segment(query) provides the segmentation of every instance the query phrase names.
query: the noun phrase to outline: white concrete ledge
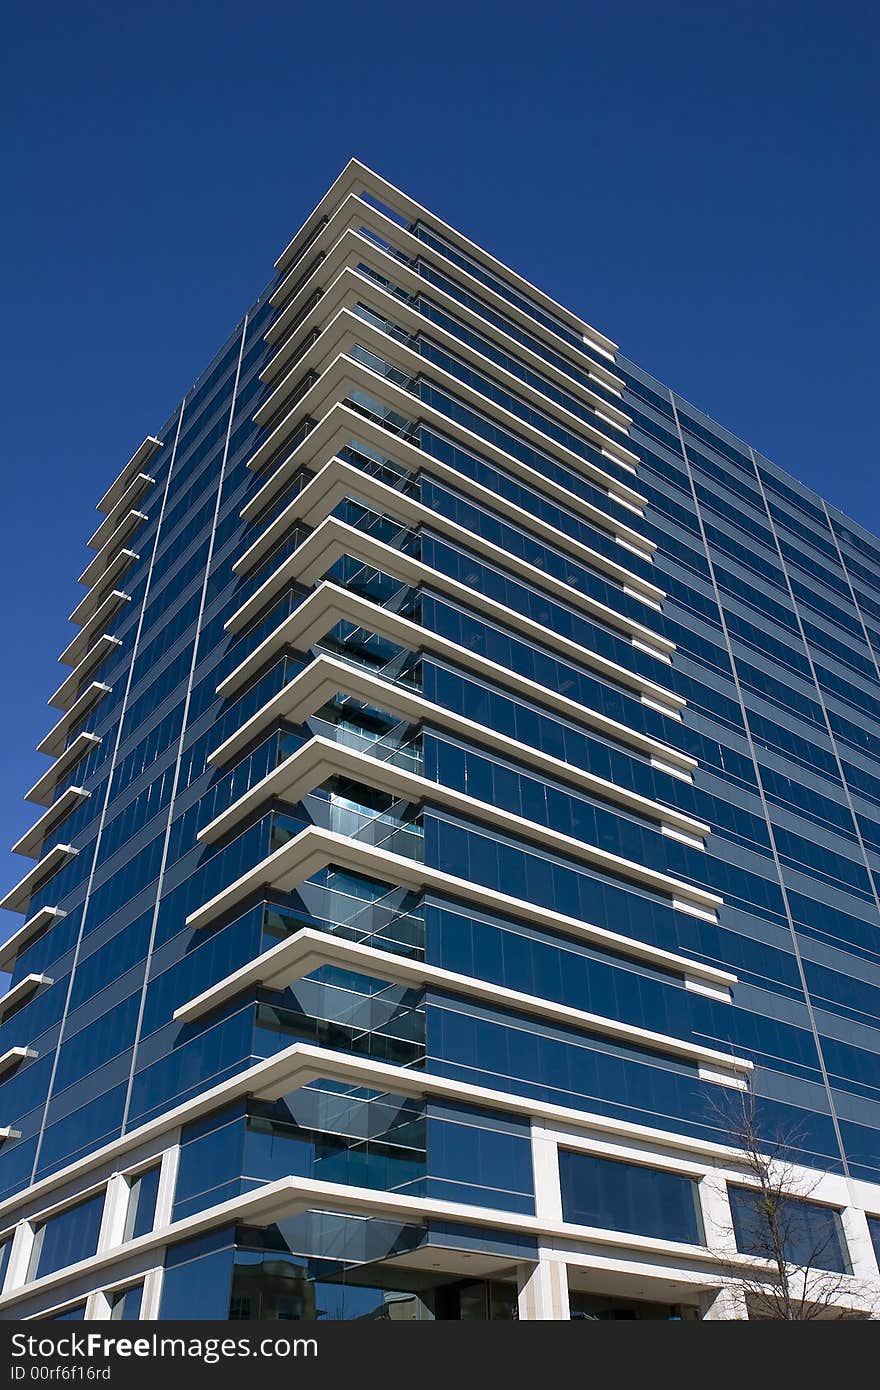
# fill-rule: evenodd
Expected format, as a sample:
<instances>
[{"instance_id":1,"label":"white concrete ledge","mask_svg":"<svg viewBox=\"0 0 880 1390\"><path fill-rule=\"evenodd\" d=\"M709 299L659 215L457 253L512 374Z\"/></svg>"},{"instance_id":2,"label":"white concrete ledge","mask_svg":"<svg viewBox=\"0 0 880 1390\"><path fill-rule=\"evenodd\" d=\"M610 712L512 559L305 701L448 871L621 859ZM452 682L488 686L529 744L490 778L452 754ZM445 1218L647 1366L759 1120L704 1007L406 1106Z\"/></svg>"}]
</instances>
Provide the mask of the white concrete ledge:
<instances>
[{"instance_id":1,"label":"white concrete ledge","mask_svg":"<svg viewBox=\"0 0 880 1390\"><path fill-rule=\"evenodd\" d=\"M21 1005L40 988L51 985L54 981L49 977L42 974L33 973L27 975L13 987L0 997L0 1021L4 1020L7 1014Z\"/></svg>"},{"instance_id":2,"label":"white concrete ledge","mask_svg":"<svg viewBox=\"0 0 880 1390\"><path fill-rule=\"evenodd\" d=\"M72 845L55 845L7 894L0 902L0 908L21 912L25 910L31 897L44 882L80 852Z\"/></svg>"},{"instance_id":3,"label":"white concrete ledge","mask_svg":"<svg viewBox=\"0 0 880 1390\"><path fill-rule=\"evenodd\" d=\"M396 1095L440 1098L454 1103L521 1116L577 1133L596 1131L656 1148L661 1147L703 1157L710 1162L732 1164L744 1157L733 1148L691 1136L645 1126L595 1113L455 1080L412 1069L298 1042L205 1090L105 1144L28 1187L0 1202L0 1237L10 1229L10 1224L22 1216L36 1216L50 1205L52 1192L77 1185L83 1191L94 1181L93 1172L122 1162L125 1155L247 1095L259 1100L275 1100L313 1082L325 1079Z\"/></svg>"},{"instance_id":4,"label":"white concrete ledge","mask_svg":"<svg viewBox=\"0 0 880 1390\"><path fill-rule=\"evenodd\" d=\"M174 1140L181 1125L211 1113L245 1096L274 1101L310 1083L328 1080L392 1095L441 1098L451 1103L520 1116L541 1126L551 1143L675 1171L691 1177L746 1182L744 1154L727 1145L433 1075L425 1072L298 1043L211 1087L0 1203L2 1234L11 1234L16 1220L24 1218L36 1223L59 1207L52 1195L63 1190L69 1202L90 1190L108 1174L123 1165L126 1157ZM698 1279L703 1284L737 1277L736 1267L767 1271L767 1261L707 1247L696 1247L591 1228L564 1226L562 1235L545 1228L559 1258L577 1263L597 1262L606 1273L616 1259L639 1262L625 1267L644 1278L644 1259L654 1258L667 1274L673 1265L676 1278ZM6 1291L4 1308L74 1281L80 1273L101 1283L103 1270L199 1232L241 1218L257 1223L279 1219L277 1185L247 1194L247 1209L236 1198L49 1276L29 1286ZM307 1207L389 1215L370 1206L371 1196L382 1203L399 1195L321 1183L320 1193L310 1180L296 1191ZM805 1168L798 1171L809 1179L822 1178L822 1199L839 1207L849 1200L845 1183L834 1177L835 1193L828 1192L828 1176ZM880 1211L877 1186L854 1184L866 1210ZM501 1212L514 1231L523 1230L521 1214ZM477 1206L466 1224L480 1225L487 1209ZM853 1280L842 1296L859 1303L858 1284ZM419 1212L436 1218L433 1200ZM718 1276L711 1271L711 1260L717 1261ZM306 1181L282 1178L281 1183Z\"/></svg>"},{"instance_id":5,"label":"white concrete ledge","mask_svg":"<svg viewBox=\"0 0 880 1390\"><path fill-rule=\"evenodd\" d=\"M684 707L685 699L660 684L572 639L558 634L550 624L544 624L488 596L478 588L466 585L334 517L329 517L312 532L247 601L224 624L226 630L236 632L245 629L286 589L296 582L307 588L317 584L337 561L345 556L359 560L406 584L433 592L571 662L595 672L607 682L647 698L664 713L675 716ZM655 650L651 654L659 661L666 655Z\"/></svg>"},{"instance_id":6,"label":"white concrete ledge","mask_svg":"<svg viewBox=\"0 0 880 1390\"><path fill-rule=\"evenodd\" d=\"M589 1244L623 1260L650 1257L663 1262L666 1274L672 1268L678 1278L697 1278L701 1287L718 1283L733 1270L767 1269L768 1262L751 1256L714 1251L706 1247L574 1224L558 1219L526 1215L499 1209L288 1175L72 1265L0 1296L0 1309L5 1310L22 1301L92 1275L96 1277L120 1263L232 1223L265 1228L309 1209L419 1225L432 1221L534 1237L543 1245Z\"/></svg>"},{"instance_id":7,"label":"white concrete ledge","mask_svg":"<svg viewBox=\"0 0 880 1390\"><path fill-rule=\"evenodd\" d=\"M516 630L525 632L544 646L567 652L571 658L598 669L615 682L641 690L663 705L678 709L685 705L684 699L627 667L555 632L549 624L540 623L486 595L479 589L459 581L338 518L329 515L289 556L281 560L265 581L225 623L227 631L242 631L293 581L310 587L343 555L359 558L410 585L425 585ZM667 664L674 644L566 584L558 582L495 547L493 556L479 543L471 548L476 558L497 569L506 560L506 575L541 588L546 595L583 613L587 617L641 648L645 653ZM652 644L633 635L638 631L648 633Z\"/></svg>"},{"instance_id":8,"label":"white concrete ledge","mask_svg":"<svg viewBox=\"0 0 880 1390\"><path fill-rule=\"evenodd\" d=\"M700 1063L698 1067L698 1078L706 1083L727 1085L743 1091L748 1090L748 1080L745 1076L731 1077L730 1071L720 1070L711 1063Z\"/></svg>"},{"instance_id":9,"label":"white concrete ledge","mask_svg":"<svg viewBox=\"0 0 880 1390\"><path fill-rule=\"evenodd\" d=\"M361 268L367 266L385 280L415 296L425 296L453 318L540 375L544 380L594 409L601 417L626 434L632 420L625 410L607 400L609 392L620 398L620 391L587 360L571 361L573 355L561 344L553 343L553 352L572 364L576 377L434 283L429 283L407 264L389 254L357 229L361 219L356 218L333 241L324 257L286 304L283 313L269 329L278 350L260 374L261 380L271 387L297 354L310 328L315 325L320 304L332 297L338 279L344 287L352 274L358 277L363 299L369 297L364 287L375 287L380 297L373 303L384 304L388 293ZM394 295L391 302L404 309L404 323L430 332L432 321L407 304ZM278 336L281 322L293 325L284 337ZM594 385L602 385L606 395L598 395ZM531 336L542 340L539 332Z\"/></svg>"},{"instance_id":10,"label":"white concrete ledge","mask_svg":"<svg viewBox=\"0 0 880 1390\"><path fill-rule=\"evenodd\" d=\"M241 516L246 521L256 520L301 468L317 469L349 442L366 443L415 474L424 472L471 496L545 540L550 540L585 563L603 571L658 604L665 596L662 590L627 569L508 500L347 405L342 399L329 404L312 430L275 469L242 509ZM656 543L554 481L451 421L441 426L437 412L433 427L453 442L519 481L582 521L595 527L646 562L650 562Z\"/></svg>"},{"instance_id":11,"label":"white concrete ledge","mask_svg":"<svg viewBox=\"0 0 880 1390\"><path fill-rule=\"evenodd\" d=\"M299 321L275 357L294 358L312 329L322 330L341 309L357 314L357 305L364 303L379 317L412 336L422 335L444 350L574 432L586 435L599 449L632 471L637 464L637 455L626 445L629 416L565 375L508 338L503 342L504 352L520 361L528 357L532 373L546 382L551 391L557 385L588 408L591 418L587 419L556 400L554 396L516 374L389 292L351 265L344 265L330 281L325 263L318 269L325 287L320 297ZM276 415L309 359L311 350L307 350L280 379L268 399L260 405L253 418L262 425ZM399 337L391 337L375 326L391 349L400 348L421 357L417 350L405 348ZM396 273L396 262L378 253L384 263L382 270L394 280L407 278ZM282 366L273 359L261 375L262 379L278 377ZM473 314L482 337L493 340L493 327ZM422 293L430 296L431 286L411 272L407 273ZM358 237L350 250L353 259L360 259L356 242L368 249L369 243Z\"/></svg>"},{"instance_id":12,"label":"white concrete ledge","mask_svg":"<svg viewBox=\"0 0 880 1390\"><path fill-rule=\"evenodd\" d=\"M74 637L59 657L59 662L72 667L77 665L102 629L110 623L120 608L126 603L130 602L130 596L123 591L113 589L94 612L78 634Z\"/></svg>"},{"instance_id":13,"label":"white concrete ledge","mask_svg":"<svg viewBox=\"0 0 880 1390\"><path fill-rule=\"evenodd\" d=\"M90 537L87 543L88 547L95 550L100 550L113 533L125 513L133 508L140 497L156 480L148 474L141 472L135 475L125 490Z\"/></svg>"},{"instance_id":14,"label":"white concrete ledge","mask_svg":"<svg viewBox=\"0 0 880 1390\"><path fill-rule=\"evenodd\" d=\"M89 798L91 793L84 788L77 786L69 786L61 795L15 844L11 852L33 858L39 857L43 843L54 827L73 811L80 802Z\"/></svg>"},{"instance_id":15,"label":"white concrete ledge","mask_svg":"<svg viewBox=\"0 0 880 1390\"><path fill-rule=\"evenodd\" d=\"M276 1100L314 1082L327 1080L391 1095L437 1098L453 1103L520 1116L550 1129L561 1146L574 1137L579 1148L587 1135L607 1136L610 1144L624 1144L634 1152L639 1147L646 1164L667 1153L681 1154L680 1171L689 1173L696 1162L708 1172L727 1173L735 1183L748 1183L747 1155L732 1146L681 1133L445 1077L299 1041L206 1089L0 1202L0 1238L21 1218L37 1219L52 1208L52 1193L93 1190L97 1173L122 1164L125 1156L176 1133L180 1126L206 1116L247 1095L258 1100ZM803 1175L822 1181L822 1199L833 1205L845 1205L848 1189L835 1175L833 1193L826 1193L829 1175L802 1168ZM854 1184L865 1210L880 1212L880 1187L862 1182Z\"/></svg>"},{"instance_id":16,"label":"white concrete ledge","mask_svg":"<svg viewBox=\"0 0 880 1390\"><path fill-rule=\"evenodd\" d=\"M734 979L727 972L613 931L457 877L416 861L311 825L188 916L185 925L197 930L209 925L257 895L270 892L293 893L313 875L330 864L422 893L427 890L462 902L478 910L512 918L675 973L687 972L689 978L711 980L728 987Z\"/></svg>"},{"instance_id":17,"label":"white concrete ledge","mask_svg":"<svg viewBox=\"0 0 880 1390\"><path fill-rule=\"evenodd\" d=\"M627 687L647 696L666 713L683 709L686 700L661 685L540 623L484 594L481 590L460 582L331 515L320 524L225 623L226 631L244 630L275 597L295 581L307 587L316 584L342 555L359 559L408 584L426 587L467 607L549 649L562 653L570 660L594 669L610 682ZM668 658L665 639L651 635L657 645L649 649L645 642L642 649L657 659ZM598 618L592 610L589 618Z\"/></svg>"},{"instance_id":18,"label":"white concrete ledge","mask_svg":"<svg viewBox=\"0 0 880 1390\"><path fill-rule=\"evenodd\" d=\"M42 908L6 939L0 946L0 969L11 971L17 958L30 942L43 932L67 917L67 912L52 905Z\"/></svg>"},{"instance_id":19,"label":"white concrete ledge","mask_svg":"<svg viewBox=\"0 0 880 1390\"><path fill-rule=\"evenodd\" d=\"M146 514L140 510L132 509L124 517L102 548L94 557L79 577L79 582L89 588L103 577L118 553L133 534L148 518Z\"/></svg>"},{"instance_id":20,"label":"white concrete ledge","mask_svg":"<svg viewBox=\"0 0 880 1390\"><path fill-rule=\"evenodd\" d=\"M46 806L51 806L55 799L55 789L60 781L66 777L83 757L102 742L101 738L87 731L81 731L70 744L65 747L56 761L28 791L25 795L25 800ZM45 751L42 744L39 751Z\"/></svg>"},{"instance_id":21,"label":"white concrete ledge","mask_svg":"<svg viewBox=\"0 0 880 1390\"><path fill-rule=\"evenodd\" d=\"M191 1024L225 1002L258 985L279 991L328 965L363 976L385 980L408 988L437 990L583 1032L612 1038L625 1045L670 1055L712 1069L720 1084L727 1084L731 1077L753 1070L749 1060L509 988L310 929L304 929L276 945L175 1011L174 1020Z\"/></svg>"},{"instance_id":22,"label":"white concrete ledge","mask_svg":"<svg viewBox=\"0 0 880 1390\"><path fill-rule=\"evenodd\" d=\"M434 805L487 827L490 831L509 836L593 868L602 873L638 885L678 903L714 913L723 901L719 896L680 879L482 801L343 744L316 735L199 831L198 838L201 843L215 843L233 834L242 821L255 815L273 800L295 805L333 776L342 776L415 805Z\"/></svg>"},{"instance_id":23,"label":"white concrete ledge","mask_svg":"<svg viewBox=\"0 0 880 1390\"><path fill-rule=\"evenodd\" d=\"M102 681L92 681L82 692L76 700L38 744L37 751L53 757L61 757L68 746L67 742L70 732L93 706L107 694L111 693L112 687ZM38 800L42 798L34 794L42 782L42 778L25 798Z\"/></svg>"},{"instance_id":24,"label":"white concrete ledge","mask_svg":"<svg viewBox=\"0 0 880 1390\"><path fill-rule=\"evenodd\" d=\"M522 439L615 496L618 501L641 513L647 499L628 484L550 435L546 430L494 401L491 397L408 347L351 310L342 307L334 316L275 390L273 416L282 411L292 389L309 368L325 372L337 357L357 345L375 353L408 377L427 377L478 413L487 414ZM591 445L594 451L633 474L641 459L616 439L576 416L571 416L572 430L583 442ZM250 466L257 469L271 457L305 412L298 401L254 453ZM539 409L553 423L549 400L514 377L520 388L516 393L526 405ZM421 412L412 406L420 397L406 391L410 414ZM271 418L262 407L258 423L268 423Z\"/></svg>"},{"instance_id":25,"label":"white concrete ledge","mask_svg":"<svg viewBox=\"0 0 880 1390\"><path fill-rule=\"evenodd\" d=\"M103 573L69 616L69 621L80 626L86 623L101 605L110 591L121 578L129 566L140 559L139 553L123 547L107 566Z\"/></svg>"},{"instance_id":26,"label":"white concrete ledge","mask_svg":"<svg viewBox=\"0 0 880 1390\"><path fill-rule=\"evenodd\" d=\"M123 644L119 638L103 632L94 642L92 646L49 699L50 706L66 711L70 709L77 699L80 686L90 672L105 660L109 653Z\"/></svg>"},{"instance_id":27,"label":"white concrete ledge","mask_svg":"<svg viewBox=\"0 0 880 1390\"><path fill-rule=\"evenodd\" d=\"M311 526L320 525L342 501L351 497L413 529L424 529L539 590L631 640L640 642L651 655L667 658L676 645L637 620L486 539L348 463L336 458L330 460L250 547L232 568L243 575L265 558L298 521ZM260 611L256 596L284 584L274 576L284 573L282 563L251 599L252 611Z\"/></svg>"},{"instance_id":28,"label":"white concrete ledge","mask_svg":"<svg viewBox=\"0 0 880 1390\"><path fill-rule=\"evenodd\" d=\"M97 504L96 510L106 514L113 508L132 480L144 467L162 445L162 441L153 436L147 436Z\"/></svg>"},{"instance_id":29,"label":"white concrete ledge","mask_svg":"<svg viewBox=\"0 0 880 1390\"><path fill-rule=\"evenodd\" d=\"M596 731L620 744L661 760L666 766L690 773L697 764L690 756L633 729L463 647L334 584L324 581L217 686L217 694L230 698L243 688L270 660L287 646L306 652L342 620L353 622L406 648L438 656L487 681L513 691L542 706L560 713L579 725Z\"/></svg>"},{"instance_id":30,"label":"white concrete ledge","mask_svg":"<svg viewBox=\"0 0 880 1390\"><path fill-rule=\"evenodd\" d=\"M664 804L659 803L494 730L429 701L411 688L386 681L362 668L321 653L210 755L208 760L221 767L235 761L245 749L281 720L297 725L314 715L338 693L362 699L400 718L433 726L537 770L542 777L561 781L641 817L682 833L690 841L701 842L710 832L710 826Z\"/></svg>"},{"instance_id":31,"label":"white concrete ledge","mask_svg":"<svg viewBox=\"0 0 880 1390\"><path fill-rule=\"evenodd\" d=\"M335 482L336 474L326 472L334 463L357 476L359 490L367 489L369 497L391 494L399 503L427 511L435 526L457 524L365 471L336 457L346 446L372 448L406 469L414 481L437 482L577 561L615 583L624 592L658 609L666 595L661 588L537 516L404 440L342 404L336 404L322 419L300 446L309 445L308 467L323 477L321 484L316 477L260 534L237 563L244 570L259 559L265 547L276 542L282 534L289 510L303 497L304 520L322 503L325 489ZM289 463L283 464L241 510L242 520L256 520L263 509L303 465L298 448Z\"/></svg>"},{"instance_id":32,"label":"white concrete ledge","mask_svg":"<svg viewBox=\"0 0 880 1390\"><path fill-rule=\"evenodd\" d=\"M34 1059L38 1054L33 1049L22 1046L13 1046L0 1055L0 1078L4 1078L8 1074L18 1068L25 1060Z\"/></svg>"},{"instance_id":33,"label":"white concrete ledge","mask_svg":"<svg viewBox=\"0 0 880 1390\"><path fill-rule=\"evenodd\" d=\"M356 159L351 159L309 217L276 261L276 270L288 276L304 248L313 249L312 239L323 217L330 217L348 198L356 197L364 210L360 220L366 220L366 213L374 210L359 196L364 190L411 223L420 222L436 230L443 239L509 284L511 288L557 319L570 331L583 337L587 346L592 346L611 364L617 347L613 341L532 284L523 277ZM472 282L483 297L513 309L507 300L441 257L441 263L450 267L449 272L454 278ZM435 253L392 220L378 214L393 240L401 233L429 259ZM284 298L284 282L273 295L273 303ZM560 342L559 338L545 330L553 342ZM533 323L530 316L522 314L526 322Z\"/></svg>"}]
</instances>

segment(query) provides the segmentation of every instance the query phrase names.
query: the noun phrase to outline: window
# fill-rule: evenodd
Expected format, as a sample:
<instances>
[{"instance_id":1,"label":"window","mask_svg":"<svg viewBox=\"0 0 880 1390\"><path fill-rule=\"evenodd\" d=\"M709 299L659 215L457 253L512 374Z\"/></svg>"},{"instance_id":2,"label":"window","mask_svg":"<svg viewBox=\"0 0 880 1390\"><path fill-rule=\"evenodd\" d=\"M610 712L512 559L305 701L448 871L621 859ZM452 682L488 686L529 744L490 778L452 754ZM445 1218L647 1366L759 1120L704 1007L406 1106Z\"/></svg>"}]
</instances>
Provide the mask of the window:
<instances>
[{"instance_id":1,"label":"window","mask_svg":"<svg viewBox=\"0 0 880 1390\"><path fill-rule=\"evenodd\" d=\"M228 1316L233 1257L233 1228L222 1228L170 1247L166 1255L159 1319L198 1321L203 1320L225 1320Z\"/></svg>"},{"instance_id":2,"label":"window","mask_svg":"<svg viewBox=\"0 0 880 1390\"><path fill-rule=\"evenodd\" d=\"M868 1216L867 1222L878 1266L880 1266L880 1217L876 1216Z\"/></svg>"},{"instance_id":3,"label":"window","mask_svg":"<svg viewBox=\"0 0 880 1390\"><path fill-rule=\"evenodd\" d=\"M113 1292L110 1296L110 1320L139 1320L140 1316L143 1293L143 1284L138 1284L127 1288Z\"/></svg>"},{"instance_id":4,"label":"window","mask_svg":"<svg viewBox=\"0 0 880 1390\"><path fill-rule=\"evenodd\" d=\"M127 1241L147 1233L154 1228L160 1172L160 1165L157 1164L132 1177L129 1183L129 1198L123 1240Z\"/></svg>"},{"instance_id":5,"label":"window","mask_svg":"<svg viewBox=\"0 0 880 1390\"><path fill-rule=\"evenodd\" d=\"M103 1190L94 1196L51 1217L37 1229L28 1273L28 1280L39 1278L54 1272L66 1266L88 1258L96 1253L104 1205L105 1194Z\"/></svg>"},{"instance_id":6,"label":"window","mask_svg":"<svg viewBox=\"0 0 880 1390\"><path fill-rule=\"evenodd\" d=\"M737 1249L741 1252L771 1258L778 1247L790 1264L848 1274L852 1272L839 1213L835 1210L799 1199L782 1197L769 1213L765 1210L760 1191L730 1186L728 1190Z\"/></svg>"},{"instance_id":7,"label":"window","mask_svg":"<svg viewBox=\"0 0 880 1390\"><path fill-rule=\"evenodd\" d=\"M559 1151L559 1161L564 1219L568 1222L695 1244L704 1244L696 1181L688 1178L635 1164L609 1160L571 1151Z\"/></svg>"},{"instance_id":8,"label":"window","mask_svg":"<svg viewBox=\"0 0 880 1390\"><path fill-rule=\"evenodd\" d=\"M12 1247L13 1236L10 1234L3 1242L0 1246L0 1290L2 1290L5 1279Z\"/></svg>"}]
</instances>

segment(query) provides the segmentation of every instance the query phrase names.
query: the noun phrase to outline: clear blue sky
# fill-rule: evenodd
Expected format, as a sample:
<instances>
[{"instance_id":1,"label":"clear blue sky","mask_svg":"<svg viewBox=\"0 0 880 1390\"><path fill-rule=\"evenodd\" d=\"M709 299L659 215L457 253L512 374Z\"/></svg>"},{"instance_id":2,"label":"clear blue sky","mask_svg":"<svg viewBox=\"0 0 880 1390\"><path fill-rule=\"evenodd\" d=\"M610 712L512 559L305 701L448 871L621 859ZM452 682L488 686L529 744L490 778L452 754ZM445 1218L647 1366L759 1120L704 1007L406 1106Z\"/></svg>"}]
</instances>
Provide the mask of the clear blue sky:
<instances>
[{"instance_id":1,"label":"clear blue sky","mask_svg":"<svg viewBox=\"0 0 880 1390\"><path fill-rule=\"evenodd\" d=\"M8 658L0 701L7 742L0 788L0 854L37 816L20 796L47 764L33 749L56 717L44 704L61 677L56 656L66 645L97 498L146 433L158 427L271 274L272 261L351 154L358 156L620 342L623 351L872 529L880 529L875 438L878 303L876 190L878 7L875 0L669 0L579 0L525 8L498 0L446 0L443 4L200 0L59 1L13 6L6 20L6 345L2 563L3 637ZM7 854L0 881L5 889L24 872L28 861ZM21 920L3 913L2 936Z\"/></svg>"}]
</instances>

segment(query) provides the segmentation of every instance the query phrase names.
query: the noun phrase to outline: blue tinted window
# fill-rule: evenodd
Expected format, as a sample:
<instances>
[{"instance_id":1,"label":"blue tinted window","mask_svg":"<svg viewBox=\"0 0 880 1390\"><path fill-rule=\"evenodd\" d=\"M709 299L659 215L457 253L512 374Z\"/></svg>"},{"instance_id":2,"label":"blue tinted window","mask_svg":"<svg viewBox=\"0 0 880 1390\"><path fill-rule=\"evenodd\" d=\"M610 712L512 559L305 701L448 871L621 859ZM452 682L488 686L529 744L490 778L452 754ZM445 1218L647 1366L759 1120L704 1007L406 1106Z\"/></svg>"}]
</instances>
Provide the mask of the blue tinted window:
<instances>
[{"instance_id":1,"label":"blue tinted window","mask_svg":"<svg viewBox=\"0 0 880 1390\"><path fill-rule=\"evenodd\" d=\"M761 1192L737 1187L728 1187L737 1250L771 1259L778 1250L792 1264L843 1273L851 1272L841 1220L838 1211L798 1199L770 1195L766 1200Z\"/></svg>"},{"instance_id":2,"label":"blue tinted window","mask_svg":"<svg viewBox=\"0 0 880 1390\"><path fill-rule=\"evenodd\" d=\"M130 1288L119 1291L111 1296L110 1320L139 1320L143 1294L143 1285L139 1284Z\"/></svg>"},{"instance_id":3,"label":"blue tinted window","mask_svg":"<svg viewBox=\"0 0 880 1390\"><path fill-rule=\"evenodd\" d=\"M876 1259L880 1267L880 1217L868 1217L867 1221Z\"/></svg>"},{"instance_id":4,"label":"blue tinted window","mask_svg":"<svg viewBox=\"0 0 880 1390\"><path fill-rule=\"evenodd\" d=\"M173 1216L175 1220L200 1208L233 1195L239 1190L245 1132L243 1109L238 1109L228 1118L228 1110L211 1116L206 1121L183 1128Z\"/></svg>"},{"instance_id":5,"label":"blue tinted window","mask_svg":"<svg viewBox=\"0 0 880 1390\"><path fill-rule=\"evenodd\" d=\"M37 1231L28 1278L33 1279L47 1275L59 1269L90 1257L96 1253L105 1195L102 1191L95 1196L68 1209L45 1222Z\"/></svg>"},{"instance_id":6,"label":"blue tinted window","mask_svg":"<svg viewBox=\"0 0 880 1390\"><path fill-rule=\"evenodd\" d=\"M228 1317L233 1255L232 1233L228 1228L170 1247L167 1254L159 1319L224 1320Z\"/></svg>"},{"instance_id":7,"label":"blue tinted window","mask_svg":"<svg viewBox=\"0 0 880 1390\"><path fill-rule=\"evenodd\" d=\"M134 1239L152 1230L154 1225L160 1172L160 1166L156 1165L137 1175L131 1182L124 1240Z\"/></svg>"},{"instance_id":8,"label":"blue tinted window","mask_svg":"<svg viewBox=\"0 0 880 1390\"><path fill-rule=\"evenodd\" d=\"M568 1222L695 1244L704 1244L696 1181L678 1175L638 1165L608 1160L574 1152L561 1151L559 1157L564 1219Z\"/></svg>"}]
</instances>

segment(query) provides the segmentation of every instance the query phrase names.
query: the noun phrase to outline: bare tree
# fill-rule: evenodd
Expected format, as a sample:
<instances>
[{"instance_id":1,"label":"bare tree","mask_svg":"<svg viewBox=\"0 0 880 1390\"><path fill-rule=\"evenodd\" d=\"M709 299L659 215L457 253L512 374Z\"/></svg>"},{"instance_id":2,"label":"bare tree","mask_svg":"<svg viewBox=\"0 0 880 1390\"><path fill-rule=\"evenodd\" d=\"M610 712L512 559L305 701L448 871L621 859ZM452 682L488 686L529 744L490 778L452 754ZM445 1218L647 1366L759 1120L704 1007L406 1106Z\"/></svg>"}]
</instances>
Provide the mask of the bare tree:
<instances>
[{"instance_id":1,"label":"bare tree","mask_svg":"<svg viewBox=\"0 0 880 1390\"><path fill-rule=\"evenodd\" d=\"M795 1156L801 1148L797 1127L769 1135L759 1126L754 1093L749 1088L715 1112L723 1118L730 1145L740 1153L735 1167L742 1173L742 1185L727 1184L734 1219L730 1234L740 1252L757 1257L767 1265L750 1270L730 1261L728 1278L744 1298L752 1319L804 1321L871 1317L878 1290L863 1281L854 1280L848 1270L848 1257L838 1212L811 1200L822 1179L821 1173L811 1180Z\"/></svg>"}]
</instances>

